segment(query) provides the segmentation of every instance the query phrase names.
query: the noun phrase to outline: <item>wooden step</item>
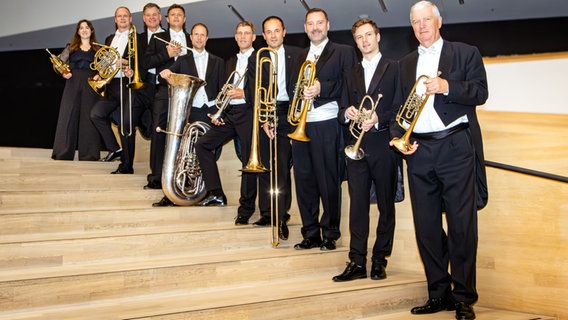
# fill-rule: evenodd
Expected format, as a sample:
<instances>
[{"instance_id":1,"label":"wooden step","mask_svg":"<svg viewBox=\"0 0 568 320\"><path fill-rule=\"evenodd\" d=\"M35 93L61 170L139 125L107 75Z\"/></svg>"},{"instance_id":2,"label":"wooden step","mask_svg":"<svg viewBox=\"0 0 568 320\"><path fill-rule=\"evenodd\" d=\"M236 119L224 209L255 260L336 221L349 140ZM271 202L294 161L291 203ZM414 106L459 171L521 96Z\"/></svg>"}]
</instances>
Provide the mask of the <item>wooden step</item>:
<instances>
[{"instance_id":1,"label":"wooden step","mask_svg":"<svg viewBox=\"0 0 568 320\"><path fill-rule=\"evenodd\" d=\"M558 318L554 316L526 313L503 310L494 309L483 307L474 306L474 310L476 314L476 320L554 320ZM450 311L442 312L434 314L430 314L417 316L413 316L407 311L402 311L384 315L377 315L363 318L360 320L407 320L416 318L416 320L455 320L455 311Z\"/></svg>"},{"instance_id":2,"label":"wooden step","mask_svg":"<svg viewBox=\"0 0 568 320\"><path fill-rule=\"evenodd\" d=\"M379 282L367 279L344 283L334 283L329 277L339 268L320 268L317 272L305 275L299 274L283 279L255 281L256 269L251 269L249 282L245 284L221 287L194 288L193 283L180 281L177 289L172 291L104 300L94 300L88 303L79 303L37 308L0 312L0 319L180 319L236 319L240 318L253 319L290 319L294 318L313 319L344 319L373 310L377 312L406 308L421 302L425 299L424 281L422 276L392 272L388 279ZM61 292L57 296L63 296L66 292Z\"/></svg>"}]
</instances>

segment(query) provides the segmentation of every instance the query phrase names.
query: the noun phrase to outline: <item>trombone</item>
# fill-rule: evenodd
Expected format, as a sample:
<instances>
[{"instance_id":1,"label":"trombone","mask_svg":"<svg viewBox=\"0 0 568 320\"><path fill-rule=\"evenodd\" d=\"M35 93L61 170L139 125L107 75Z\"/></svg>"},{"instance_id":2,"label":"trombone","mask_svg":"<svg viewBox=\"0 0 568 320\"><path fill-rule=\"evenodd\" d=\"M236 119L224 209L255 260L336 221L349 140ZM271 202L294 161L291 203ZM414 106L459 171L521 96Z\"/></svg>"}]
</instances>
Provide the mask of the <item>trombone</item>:
<instances>
[{"instance_id":1,"label":"trombone","mask_svg":"<svg viewBox=\"0 0 568 320\"><path fill-rule=\"evenodd\" d=\"M412 148L409 140L412 132L423 109L430 95L422 94L417 94L416 89L418 84L429 78L427 75L420 75L416 81L404 105L399 110L396 117L397 124L406 131L402 137L396 137L391 140L390 144L396 147L400 152L408 152ZM438 71L437 76L441 75L441 71Z\"/></svg>"},{"instance_id":2,"label":"trombone","mask_svg":"<svg viewBox=\"0 0 568 320\"><path fill-rule=\"evenodd\" d=\"M227 92L237 88L244 78L247 71L247 69L245 69L242 75L236 70L235 70L229 75L228 79L217 96L215 100L215 105L219 110L213 115L208 113L207 115L211 120L215 120L223 122L222 116L224 111L229 104L231 100L227 93ZM236 74L237 79L233 83L229 83Z\"/></svg>"},{"instance_id":3,"label":"trombone","mask_svg":"<svg viewBox=\"0 0 568 320\"><path fill-rule=\"evenodd\" d=\"M360 148L360 145L365 132L362 127L363 121L371 119L372 115L375 111L377 107L379 102L382 98L382 94L379 93L375 102L373 102L372 96L366 95L364 96L359 106L357 118L350 123L349 130L353 137L357 138L356 144L347 146L344 150L346 155L350 158L354 160L358 160L363 159L365 155L364 150ZM370 101L371 105L371 109L369 110L364 107L365 101Z\"/></svg>"},{"instance_id":4,"label":"trombone","mask_svg":"<svg viewBox=\"0 0 568 320\"><path fill-rule=\"evenodd\" d=\"M276 112L278 83L277 79L278 73L278 54L273 48L265 47L258 50L256 55L254 112L252 136L251 146L251 150L248 162L241 170L242 172L253 173L265 173L270 172L270 202L271 224L271 244L275 248L279 245L278 229L279 225L278 208L278 194L277 161L277 144L274 138L270 140L270 157L272 170L265 167L260 160L259 139L259 123L265 124L266 123L274 129L274 135L277 136L277 117ZM262 70L265 63L267 64L269 77L267 87L263 86ZM272 61L269 57L259 57L264 51L268 51L273 54L274 58Z\"/></svg>"},{"instance_id":5,"label":"trombone","mask_svg":"<svg viewBox=\"0 0 568 320\"><path fill-rule=\"evenodd\" d=\"M288 137L294 140L305 142L309 142L310 138L306 135L305 131L308 111L311 109L313 99L305 100L303 92L304 88L313 86L315 80L316 68L315 63L310 60L306 60L302 65L299 73L294 92L294 96L290 108L289 107L288 121L291 125L297 127L293 133L288 134Z\"/></svg>"}]
</instances>

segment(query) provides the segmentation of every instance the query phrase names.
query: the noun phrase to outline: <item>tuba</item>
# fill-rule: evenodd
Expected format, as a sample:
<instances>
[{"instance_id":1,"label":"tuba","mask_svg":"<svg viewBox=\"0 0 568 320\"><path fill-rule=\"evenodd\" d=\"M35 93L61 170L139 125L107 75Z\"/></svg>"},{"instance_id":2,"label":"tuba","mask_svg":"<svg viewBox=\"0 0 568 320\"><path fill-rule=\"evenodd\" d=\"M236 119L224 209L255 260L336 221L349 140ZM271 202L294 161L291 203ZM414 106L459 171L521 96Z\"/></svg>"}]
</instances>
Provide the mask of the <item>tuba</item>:
<instances>
[{"instance_id":1,"label":"tuba","mask_svg":"<svg viewBox=\"0 0 568 320\"><path fill-rule=\"evenodd\" d=\"M375 102L373 100L369 95L365 95L362 100L359 106L358 112L357 119L351 122L349 129L350 133L357 139L356 144L345 147L345 154L350 158L354 160L358 160L363 159L365 155L364 151L359 147L365 132L362 128L363 121L370 119L372 115L375 111L381 98L382 98L382 94L379 93ZM366 109L364 105L366 101L370 101L371 105L372 105L370 110Z\"/></svg>"},{"instance_id":2,"label":"tuba","mask_svg":"<svg viewBox=\"0 0 568 320\"><path fill-rule=\"evenodd\" d=\"M410 136L423 109L430 95L422 94L418 94L416 91L417 86L423 81L429 78L427 75L420 75L416 81L412 89L403 106L399 110L396 117L396 121L399 126L406 130L405 134L401 137L396 137L391 140L390 144L396 147L400 152L406 152L411 149ZM438 70L437 77L442 73Z\"/></svg>"},{"instance_id":3,"label":"tuba","mask_svg":"<svg viewBox=\"0 0 568 320\"><path fill-rule=\"evenodd\" d=\"M293 133L288 134L288 137L294 140L306 142L310 141L305 132L308 111L311 109L312 99L306 100L303 95L303 91L304 87L309 87L314 84L316 71L315 63L310 60L306 60L301 67L294 91L294 96L289 110L288 121L291 125L297 127Z\"/></svg>"},{"instance_id":4,"label":"tuba","mask_svg":"<svg viewBox=\"0 0 568 320\"><path fill-rule=\"evenodd\" d=\"M165 196L175 204L187 206L197 203L205 196L206 192L201 172L194 148L196 140L209 130L209 126L202 122L188 123L191 101L200 87L205 85L205 81L193 76L172 73L168 80L169 86L169 110L167 127L165 131L158 127L156 132L163 132L167 134L165 153L162 172L162 186Z\"/></svg>"},{"instance_id":5,"label":"tuba","mask_svg":"<svg viewBox=\"0 0 568 320\"><path fill-rule=\"evenodd\" d=\"M93 90L98 94L103 97L105 96L106 86L113 78L119 70L114 62L121 58L116 48L93 42L93 44L99 46L100 49L96 51L94 61L90 64L90 68L98 73L101 78L100 80L95 80L91 78L88 79L88 83Z\"/></svg>"},{"instance_id":6,"label":"tuba","mask_svg":"<svg viewBox=\"0 0 568 320\"><path fill-rule=\"evenodd\" d=\"M244 78L247 70L246 68L242 75L236 70L233 71L217 96L215 100L215 106L219 109L216 113L212 115L211 114L207 114L211 120L215 120L222 121L222 116L224 111L229 104L231 100L227 93L227 92L237 88ZM235 74L238 77L234 83L230 83L230 82Z\"/></svg>"},{"instance_id":7,"label":"tuba","mask_svg":"<svg viewBox=\"0 0 568 320\"><path fill-rule=\"evenodd\" d=\"M46 50L50 56L50 60L53 66L54 71L62 75L65 75L71 72L69 64L63 61L60 57L53 54L46 47Z\"/></svg>"}]
</instances>

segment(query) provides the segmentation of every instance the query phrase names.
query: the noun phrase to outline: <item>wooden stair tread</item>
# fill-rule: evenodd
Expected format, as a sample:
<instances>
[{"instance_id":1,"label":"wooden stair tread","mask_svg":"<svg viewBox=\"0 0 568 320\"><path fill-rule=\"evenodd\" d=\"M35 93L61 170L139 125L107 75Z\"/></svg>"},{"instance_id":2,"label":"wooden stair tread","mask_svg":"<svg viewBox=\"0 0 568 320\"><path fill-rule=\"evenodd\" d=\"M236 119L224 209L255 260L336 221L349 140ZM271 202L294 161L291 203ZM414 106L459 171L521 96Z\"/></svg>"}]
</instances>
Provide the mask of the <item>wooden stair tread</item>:
<instances>
[{"instance_id":1,"label":"wooden stair tread","mask_svg":"<svg viewBox=\"0 0 568 320\"><path fill-rule=\"evenodd\" d=\"M254 281L239 286L192 289L189 284L185 284L186 288L161 293L127 297L119 299L92 301L84 304L59 305L56 309L51 307L14 311L0 312L0 319L34 319L34 316L42 316L54 319L58 317L77 319L126 319L156 315L234 307L268 303L285 303L289 300L301 298L306 298L315 302L322 296L331 294L346 295L354 294L359 295L368 291L370 295L380 291L399 290L406 287L418 292L424 292L424 278L419 275L392 272L388 278L379 282L368 279L343 283L334 283L328 274L333 274L333 268L319 270L321 275L298 276L279 280ZM286 288L281 290L277 288Z\"/></svg>"}]
</instances>

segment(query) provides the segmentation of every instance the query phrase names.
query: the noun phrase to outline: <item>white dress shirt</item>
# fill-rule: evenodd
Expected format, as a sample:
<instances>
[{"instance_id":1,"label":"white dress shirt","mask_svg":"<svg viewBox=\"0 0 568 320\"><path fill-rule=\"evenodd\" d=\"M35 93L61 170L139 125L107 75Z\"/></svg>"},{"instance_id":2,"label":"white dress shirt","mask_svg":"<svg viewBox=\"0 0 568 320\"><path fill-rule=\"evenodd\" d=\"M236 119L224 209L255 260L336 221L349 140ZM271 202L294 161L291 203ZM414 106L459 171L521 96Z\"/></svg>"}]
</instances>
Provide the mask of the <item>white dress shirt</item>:
<instances>
[{"instance_id":1,"label":"white dress shirt","mask_svg":"<svg viewBox=\"0 0 568 320\"><path fill-rule=\"evenodd\" d=\"M178 32L174 31L175 30L170 29L170 39L179 43L182 45L180 56L187 54L187 49L184 47L187 47L187 43L185 34L183 29ZM175 57L174 60L177 60L178 57Z\"/></svg>"},{"instance_id":2,"label":"white dress shirt","mask_svg":"<svg viewBox=\"0 0 568 320\"><path fill-rule=\"evenodd\" d=\"M339 108L337 101L333 101L322 105L317 108L313 108L307 115L307 122L315 122L327 120L337 118L337 115ZM306 60L310 60L316 63L320 56L324 48L329 41L329 38L327 38L317 46L310 42L310 48Z\"/></svg>"},{"instance_id":3,"label":"white dress shirt","mask_svg":"<svg viewBox=\"0 0 568 320\"><path fill-rule=\"evenodd\" d=\"M200 54L196 50L192 50L194 59L196 66L199 78L205 80L209 54L205 49ZM211 107L214 103L214 101L209 101L205 90L205 86L201 86L198 90L193 100L192 106L197 108L201 108L205 104Z\"/></svg>"},{"instance_id":4,"label":"white dress shirt","mask_svg":"<svg viewBox=\"0 0 568 320\"><path fill-rule=\"evenodd\" d=\"M244 53L238 53L237 56L237 60L236 69L238 73L239 73L242 77L244 73L248 66L248 60L250 56L253 52L255 48L250 48ZM247 102L245 100L244 98L242 99L232 99L230 102L231 105L239 104L243 104ZM238 88L243 89L244 87L244 79L239 83ZM233 84L236 82L239 77L235 74L233 78Z\"/></svg>"},{"instance_id":5,"label":"white dress shirt","mask_svg":"<svg viewBox=\"0 0 568 320\"><path fill-rule=\"evenodd\" d=\"M277 74L278 88L277 101L283 102L284 101L289 101L289 97L286 88L286 72L285 74L286 67L285 52L284 47L282 44L276 52L278 57L277 64ZM270 56L273 62L274 60L274 54L270 51Z\"/></svg>"},{"instance_id":6,"label":"white dress shirt","mask_svg":"<svg viewBox=\"0 0 568 320\"><path fill-rule=\"evenodd\" d=\"M123 32L119 32L117 29L111 43L110 46L116 49L121 57L125 51L126 48L128 43L128 37L130 30L127 30ZM119 70L113 78L117 78L124 77L122 70ZM113 64L116 63L116 59L113 63Z\"/></svg>"},{"instance_id":7,"label":"white dress shirt","mask_svg":"<svg viewBox=\"0 0 568 320\"><path fill-rule=\"evenodd\" d=\"M434 95L430 95L419 118L416 123L413 132L418 133L428 133L441 131L463 122L468 122L467 116L465 115L455 120L446 127L434 108ZM443 45L443 40L441 37L433 44L428 49L421 46L418 47L419 55L416 73L416 79L422 75L426 75L429 77L433 78L437 77L439 63L441 52ZM426 89L422 81L416 86L416 93L420 95L424 93Z\"/></svg>"},{"instance_id":8,"label":"white dress shirt","mask_svg":"<svg viewBox=\"0 0 568 320\"><path fill-rule=\"evenodd\" d=\"M160 32L164 32L164 30L160 27L154 32L152 32L152 31L148 29L147 32L147 43L149 43L153 35ZM148 73L150 73L154 75L156 74L156 68L150 68L152 69L148 69Z\"/></svg>"}]
</instances>

